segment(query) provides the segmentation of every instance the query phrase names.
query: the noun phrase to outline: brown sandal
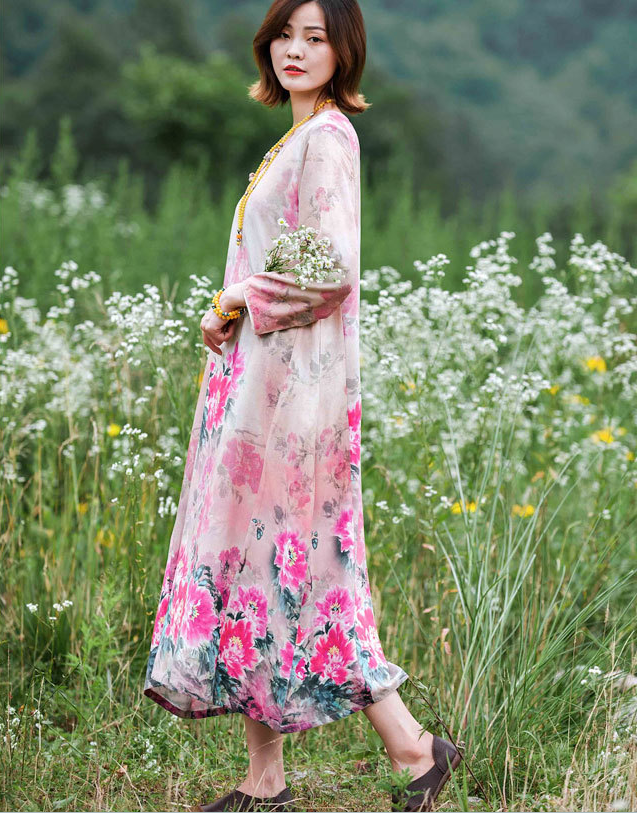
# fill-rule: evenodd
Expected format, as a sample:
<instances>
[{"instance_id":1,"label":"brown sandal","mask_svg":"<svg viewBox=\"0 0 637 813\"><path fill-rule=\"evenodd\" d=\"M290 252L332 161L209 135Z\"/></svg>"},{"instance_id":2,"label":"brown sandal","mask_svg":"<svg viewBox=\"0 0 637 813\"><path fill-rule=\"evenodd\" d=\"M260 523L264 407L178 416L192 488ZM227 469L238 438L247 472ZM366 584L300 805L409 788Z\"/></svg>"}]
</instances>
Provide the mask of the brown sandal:
<instances>
[{"instance_id":1,"label":"brown sandal","mask_svg":"<svg viewBox=\"0 0 637 813\"><path fill-rule=\"evenodd\" d=\"M450 777L451 773L460 763L462 756L452 743L433 734L433 754L435 765L423 775L412 780L406 787L406 791L401 793L396 789L392 794L392 811L431 811L433 803ZM419 791L412 796L414 791Z\"/></svg>"},{"instance_id":2,"label":"brown sandal","mask_svg":"<svg viewBox=\"0 0 637 813\"><path fill-rule=\"evenodd\" d=\"M293 801L293 797L288 787L285 787L280 793L272 797L266 797L252 796L236 789L224 796L208 804L203 804L196 808L200 811L255 811L260 810L276 812L283 811L292 811L293 809L289 802Z\"/></svg>"}]
</instances>

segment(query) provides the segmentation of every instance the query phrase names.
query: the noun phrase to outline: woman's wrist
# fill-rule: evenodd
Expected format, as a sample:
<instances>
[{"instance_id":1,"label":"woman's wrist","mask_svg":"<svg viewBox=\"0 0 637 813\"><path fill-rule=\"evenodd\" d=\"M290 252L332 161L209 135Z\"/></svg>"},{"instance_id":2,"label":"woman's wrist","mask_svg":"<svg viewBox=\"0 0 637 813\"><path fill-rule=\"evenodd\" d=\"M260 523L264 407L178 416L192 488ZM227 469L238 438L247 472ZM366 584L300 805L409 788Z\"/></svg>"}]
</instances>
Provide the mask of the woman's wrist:
<instances>
[{"instance_id":1,"label":"woman's wrist","mask_svg":"<svg viewBox=\"0 0 637 813\"><path fill-rule=\"evenodd\" d=\"M226 312L229 312L235 309L246 307L245 299L243 293L243 282L238 282L227 287L221 294L219 298L219 305L221 309Z\"/></svg>"}]
</instances>

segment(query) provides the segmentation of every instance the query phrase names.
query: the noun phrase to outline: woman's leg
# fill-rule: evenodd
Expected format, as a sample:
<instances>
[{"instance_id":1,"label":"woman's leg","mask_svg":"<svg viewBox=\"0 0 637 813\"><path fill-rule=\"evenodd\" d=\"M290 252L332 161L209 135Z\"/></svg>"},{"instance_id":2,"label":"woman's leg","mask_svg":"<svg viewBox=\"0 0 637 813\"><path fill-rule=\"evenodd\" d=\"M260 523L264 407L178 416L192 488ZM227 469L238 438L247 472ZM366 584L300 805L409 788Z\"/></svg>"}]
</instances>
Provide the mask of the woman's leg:
<instances>
[{"instance_id":1,"label":"woman's leg","mask_svg":"<svg viewBox=\"0 0 637 813\"><path fill-rule=\"evenodd\" d=\"M407 708L396 690L381 700L362 709L376 731L382 739L394 771L399 772L408 767L414 779L421 776L434 766L433 751L433 734L424 730Z\"/></svg>"},{"instance_id":2,"label":"woman's leg","mask_svg":"<svg viewBox=\"0 0 637 813\"><path fill-rule=\"evenodd\" d=\"M244 715L249 761L248 776L237 789L249 795L263 797L276 795L282 791L286 785L283 757L283 734L276 732L267 726Z\"/></svg>"}]
</instances>

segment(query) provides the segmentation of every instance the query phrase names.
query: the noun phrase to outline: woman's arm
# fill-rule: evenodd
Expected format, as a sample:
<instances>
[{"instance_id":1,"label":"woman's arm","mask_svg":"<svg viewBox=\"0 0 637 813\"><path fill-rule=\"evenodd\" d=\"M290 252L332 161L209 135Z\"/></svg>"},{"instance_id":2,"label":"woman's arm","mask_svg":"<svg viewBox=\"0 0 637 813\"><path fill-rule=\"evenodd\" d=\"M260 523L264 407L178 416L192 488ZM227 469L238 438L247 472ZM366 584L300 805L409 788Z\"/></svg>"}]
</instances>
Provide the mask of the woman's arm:
<instances>
[{"instance_id":1,"label":"woman's arm","mask_svg":"<svg viewBox=\"0 0 637 813\"><path fill-rule=\"evenodd\" d=\"M317 238L328 237L330 241L329 251L336 265L342 268L341 282L309 283L303 290L292 272L258 272L242 280L243 296L255 333L261 335L272 331L307 325L332 314L353 290L358 290L360 240L359 217L359 189L357 181L357 169L358 153L354 151L345 130L331 125L317 126L309 133L306 154L299 182L299 226L310 226L318 230Z\"/></svg>"}]
</instances>

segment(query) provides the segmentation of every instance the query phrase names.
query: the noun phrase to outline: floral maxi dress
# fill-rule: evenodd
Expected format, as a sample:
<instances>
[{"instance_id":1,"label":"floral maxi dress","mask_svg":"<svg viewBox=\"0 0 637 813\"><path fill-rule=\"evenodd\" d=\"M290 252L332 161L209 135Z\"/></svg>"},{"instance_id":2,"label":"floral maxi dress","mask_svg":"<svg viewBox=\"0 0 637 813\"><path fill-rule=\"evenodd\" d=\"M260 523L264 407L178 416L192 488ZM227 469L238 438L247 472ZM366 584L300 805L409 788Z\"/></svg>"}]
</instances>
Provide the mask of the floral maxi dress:
<instances>
[{"instance_id":1,"label":"floral maxi dress","mask_svg":"<svg viewBox=\"0 0 637 813\"><path fill-rule=\"evenodd\" d=\"M385 697L408 678L406 671L385 659L375 623L367 571L360 473L361 400L359 354L360 247L360 157L357 133L346 115L338 111L322 111L303 124L288 139L247 200L241 245L236 244L238 204L231 229L224 286L243 280L247 310L219 355L209 351L196 409L147 666L144 694L179 717L197 718L238 711L278 732L294 732L336 721ZM331 240L331 254L344 271L341 282L312 283L302 290L292 273L264 272L265 254L280 231L280 217L293 229L306 224Z\"/></svg>"}]
</instances>

